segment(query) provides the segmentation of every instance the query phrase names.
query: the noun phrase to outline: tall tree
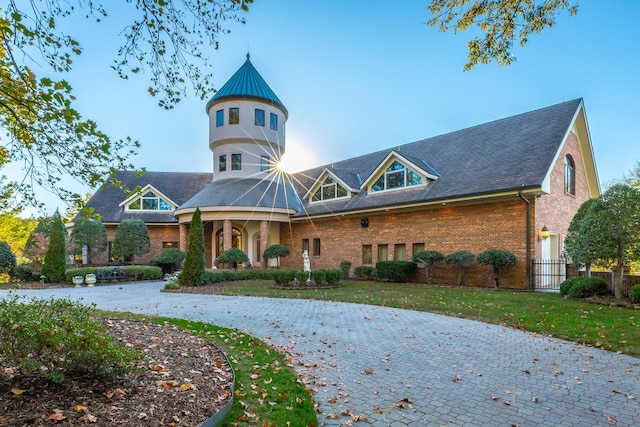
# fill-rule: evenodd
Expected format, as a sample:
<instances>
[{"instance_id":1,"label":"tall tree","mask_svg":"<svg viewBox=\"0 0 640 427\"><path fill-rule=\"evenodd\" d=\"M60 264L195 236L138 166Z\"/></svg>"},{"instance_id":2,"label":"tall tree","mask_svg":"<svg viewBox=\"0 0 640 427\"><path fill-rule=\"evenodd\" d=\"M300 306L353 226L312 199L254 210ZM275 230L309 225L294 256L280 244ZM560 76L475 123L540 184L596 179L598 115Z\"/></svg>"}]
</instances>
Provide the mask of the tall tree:
<instances>
[{"instance_id":1,"label":"tall tree","mask_svg":"<svg viewBox=\"0 0 640 427\"><path fill-rule=\"evenodd\" d=\"M135 255L142 255L150 252L150 242L148 229L144 221L137 219L125 219L119 223L114 239L113 248L113 254L116 258L121 256L132 261Z\"/></svg>"},{"instance_id":2,"label":"tall tree","mask_svg":"<svg viewBox=\"0 0 640 427\"><path fill-rule=\"evenodd\" d=\"M91 265L92 257L103 253L107 248L107 235L106 230L101 221L81 215L75 223L70 237L75 253L80 254L86 247L87 261Z\"/></svg>"},{"instance_id":3,"label":"tall tree","mask_svg":"<svg viewBox=\"0 0 640 427\"><path fill-rule=\"evenodd\" d=\"M190 226L189 239L187 252L183 270L178 277L178 280L181 285L194 286L200 286L202 283L202 276L204 272L205 261L204 230L201 218L201 212L198 207L193 215Z\"/></svg>"},{"instance_id":4,"label":"tall tree","mask_svg":"<svg viewBox=\"0 0 640 427\"><path fill-rule=\"evenodd\" d=\"M11 248L13 253L20 258L23 254L23 250L31 233L36 227L37 221L33 219L27 219L20 217L17 211L0 212L0 240L5 241Z\"/></svg>"},{"instance_id":5,"label":"tall tree","mask_svg":"<svg viewBox=\"0 0 640 427\"><path fill-rule=\"evenodd\" d=\"M211 74L207 57L203 52L211 47L218 48L218 37L228 31L223 24L228 21L244 21L238 14L247 10L253 0L128 0L124 2L108 2L106 7L94 0L43 0L21 1L9 0L4 9L0 9L0 125L7 136L0 141L0 168L10 162L23 162L26 176L15 182L8 183L0 179L0 195L15 191L31 205L41 206L34 194L34 187L40 186L59 195L62 199L82 204L82 196L64 189L61 178L69 176L92 187L102 183L117 170L134 168L127 160L140 144L127 139L114 141L101 131L95 121L86 119L76 110L72 88L63 76L72 69L74 58L82 52L80 42L66 32L65 19L80 13L98 22L108 18L109 10L126 15L131 23L122 30L122 44L113 68L123 80L142 71L150 72L149 95L158 96L161 107L170 109L186 95L190 81L195 93L203 99L210 89ZM38 77L35 70L42 70L42 76Z\"/></svg>"},{"instance_id":6,"label":"tall tree","mask_svg":"<svg viewBox=\"0 0 640 427\"><path fill-rule=\"evenodd\" d=\"M53 218L50 237L49 246L45 255L42 273L46 277L48 282L59 283L64 282L66 270L66 231L57 210Z\"/></svg>"},{"instance_id":7,"label":"tall tree","mask_svg":"<svg viewBox=\"0 0 640 427\"><path fill-rule=\"evenodd\" d=\"M4 274L10 274L12 270L16 265L16 257L12 251L9 245L4 241L0 241L0 276Z\"/></svg>"},{"instance_id":8,"label":"tall tree","mask_svg":"<svg viewBox=\"0 0 640 427\"><path fill-rule=\"evenodd\" d=\"M453 31L454 34L465 31L476 25L483 38L476 36L468 42L468 62L464 67L465 71L470 70L478 64L487 64L494 61L501 65L508 65L516 59L512 52L515 40L523 47L528 41L529 37L555 25L558 12L566 9L570 16L576 15L578 11L577 1L573 2L568 0L431 0L428 9L432 16L427 22L430 27L437 27L440 32Z\"/></svg>"}]
</instances>

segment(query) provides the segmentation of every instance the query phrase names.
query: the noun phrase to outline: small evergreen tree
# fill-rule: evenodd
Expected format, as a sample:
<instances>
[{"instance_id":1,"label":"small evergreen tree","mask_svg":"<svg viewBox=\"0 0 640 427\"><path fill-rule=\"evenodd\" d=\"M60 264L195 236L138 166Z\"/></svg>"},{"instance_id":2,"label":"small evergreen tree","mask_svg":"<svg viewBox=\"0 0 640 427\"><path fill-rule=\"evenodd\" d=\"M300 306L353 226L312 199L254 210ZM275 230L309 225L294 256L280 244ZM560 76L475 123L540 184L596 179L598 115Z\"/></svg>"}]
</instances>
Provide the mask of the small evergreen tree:
<instances>
[{"instance_id":1,"label":"small evergreen tree","mask_svg":"<svg viewBox=\"0 0 640 427\"><path fill-rule=\"evenodd\" d=\"M443 260L444 256L440 252L434 251L420 251L412 256L412 261L422 264L426 270L427 284L431 285L433 281L433 266L438 262Z\"/></svg>"},{"instance_id":2,"label":"small evergreen tree","mask_svg":"<svg viewBox=\"0 0 640 427\"><path fill-rule=\"evenodd\" d=\"M83 246L87 249L87 261L90 265L92 257L99 255L105 251L107 247L107 236L105 228L101 221L83 216L76 221L70 237L75 253L78 254L82 253Z\"/></svg>"},{"instance_id":3,"label":"small evergreen tree","mask_svg":"<svg viewBox=\"0 0 640 427\"><path fill-rule=\"evenodd\" d=\"M454 265L458 266L459 270L459 276L458 285L462 286L464 283L464 269L469 266L474 262L475 256L471 252L467 251L458 251L453 253L446 256L444 260L446 264Z\"/></svg>"},{"instance_id":4,"label":"small evergreen tree","mask_svg":"<svg viewBox=\"0 0 640 427\"><path fill-rule=\"evenodd\" d=\"M202 276L204 272L205 262L204 230L201 218L201 212L198 207L193 215L190 226L189 239L187 252L183 270L178 277L178 281L180 285L193 286L200 286L202 283Z\"/></svg>"},{"instance_id":5,"label":"small evergreen tree","mask_svg":"<svg viewBox=\"0 0 640 427\"><path fill-rule=\"evenodd\" d=\"M46 278L48 282L60 283L65 280L66 266L66 245L65 241L66 233L59 214L56 210L51 226L49 246L45 255L42 273Z\"/></svg>"},{"instance_id":6,"label":"small evergreen tree","mask_svg":"<svg viewBox=\"0 0 640 427\"><path fill-rule=\"evenodd\" d=\"M186 258L186 254L177 248L168 248L161 253L157 259L152 261L151 264L156 265L162 268L164 274L173 273L175 269L179 267L179 264L183 262Z\"/></svg>"},{"instance_id":7,"label":"small evergreen tree","mask_svg":"<svg viewBox=\"0 0 640 427\"><path fill-rule=\"evenodd\" d=\"M266 261L276 258L277 260L277 267L279 270L280 264L280 258L290 255L290 250L284 245L275 244L268 247L265 251L262 258Z\"/></svg>"},{"instance_id":8,"label":"small evergreen tree","mask_svg":"<svg viewBox=\"0 0 640 427\"><path fill-rule=\"evenodd\" d=\"M218 264L233 264L235 270L238 264L249 263L250 261L247 255L241 250L237 248L231 248L221 254L218 258Z\"/></svg>"},{"instance_id":9,"label":"small evergreen tree","mask_svg":"<svg viewBox=\"0 0 640 427\"><path fill-rule=\"evenodd\" d=\"M493 267L495 286L497 289L499 286L499 271L501 267L508 266L516 264L516 255L510 252L502 250L488 250L477 255L477 259L478 263L484 265L491 266Z\"/></svg>"},{"instance_id":10,"label":"small evergreen tree","mask_svg":"<svg viewBox=\"0 0 640 427\"><path fill-rule=\"evenodd\" d=\"M136 255L142 255L150 252L150 241L147 227L143 220L137 219L125 219L118 225L114 239L113 250L113 256L118 257L132 258Z\"/></svg>"},{"instance_id":11,"label":"small evergreen tree","mask_svg":"<svg viewBox=\"0 0 640 427\"><path fill-rule=\"evenodd\" d=\"M9 245L4 241L0 241L0 273L11 274L12 270L16 265L16 257L13 253Z\"/></svg>"}]
</instances>

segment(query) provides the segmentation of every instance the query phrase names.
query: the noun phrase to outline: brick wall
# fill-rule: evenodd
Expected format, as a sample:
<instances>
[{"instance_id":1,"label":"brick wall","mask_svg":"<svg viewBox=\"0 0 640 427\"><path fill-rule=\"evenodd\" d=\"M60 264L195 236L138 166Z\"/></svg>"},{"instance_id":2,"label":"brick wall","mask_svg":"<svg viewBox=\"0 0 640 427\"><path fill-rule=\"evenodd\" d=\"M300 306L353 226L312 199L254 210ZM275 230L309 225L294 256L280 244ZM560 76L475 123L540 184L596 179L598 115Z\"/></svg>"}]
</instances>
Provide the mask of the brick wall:
<instances>
[{"instance_id":1,"label":"brick wall","mask_svg":"<svg viewBox=\"0 0 640 427\"><path fill-rule=\"evenodd\" d=\"M158 225L158 226L147 224L150 241L150 252L144 255L138 255L134 257L134 263L137 264L144 265L148 264L150 260L157 258L163 250L163 242L179 242L179 229L177 224L167 225ZM117 226L111 225L106 225L107 238L108 242L113 242L116 234ZM108 250L106 250L101 256L97 256L92 260L94 264L105 264L108 260Z\"/></svg>"},{"instance_id":2,"label":"brick wall","mask_svg":"<svg viewBox=\"0 0 640 427\"><path fill-rule=\"evenodd\" d=\"M459 250L467 250L476 254L488 249L505 249L517 255L517 265L506 269L501 276L501 286L513 288L524 288L526 281L525 241L526 207L523 201L516 197L512 200L468 206L444 207L412 211L327 219L316 219L312 221L292 222L291 227L281 227L281 243L292 249L292 255L281 260L283 268L302 268L302 239L309 239L311 249L314 238L321 238L321 256L314 256L311 250L311 269L338 268L341 260L351 261L354 267L362 265L362 245L373 245L373 266L378 260L377 244L388 244L389 261L394 259L394 244L404 244L406 249L406 260L411 260L413 243L423 243L425 250L437 250L446 255ZM467 270L465 282L470 285L493 286L492 268L475 264ZM446 284L458 284L457 270L446 264L436 268L436 282ZM370 222L367 228L361 228L361 219L366 217ZM424 281L424 270L420 269L416 280Z\"/></svg>"},{"instance_id":3,"label":"brick wall","mask_svg":"<svg viewBox=\"0 0 640 427\"><path fill-rule=\"evenodd\" d=\"M550 232L558 235L558 253L562 254L562 243L567 233L568 227L575 213L583 202L590 198L585 170L576 135L571 132L552 169L550 177L550 194L545 194L535 201L535 230L540 230L546 225ZM567 154L571 155L575 164L575 195L566 194L564 188L564 159ZM540 258L541 254L540 245L537 245L535 257Z\"/></svg>"}]
</instances>

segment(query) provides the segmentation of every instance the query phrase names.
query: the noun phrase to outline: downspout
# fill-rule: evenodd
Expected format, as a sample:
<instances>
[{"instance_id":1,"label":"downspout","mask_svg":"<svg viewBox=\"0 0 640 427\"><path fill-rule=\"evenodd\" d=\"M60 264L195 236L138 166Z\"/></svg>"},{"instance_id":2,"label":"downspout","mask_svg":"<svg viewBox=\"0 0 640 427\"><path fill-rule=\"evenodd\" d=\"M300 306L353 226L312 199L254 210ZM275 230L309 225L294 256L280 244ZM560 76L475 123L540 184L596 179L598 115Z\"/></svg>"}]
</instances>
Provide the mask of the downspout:
<instances>
[{"instance_id":1,"label":"downspout","mask_svg":"<svg viewBox=\"0 0 640 427\"><path fill-rule=\"evenodd\" d=\"M518 195L523 201L527 205L526 216L526 288L530 290L531 288L531 268L530 249L531 237L530 233L531 211L531 205L529 200L522 195L522 190L518 191Z\"/></svg>"}]
</instances>

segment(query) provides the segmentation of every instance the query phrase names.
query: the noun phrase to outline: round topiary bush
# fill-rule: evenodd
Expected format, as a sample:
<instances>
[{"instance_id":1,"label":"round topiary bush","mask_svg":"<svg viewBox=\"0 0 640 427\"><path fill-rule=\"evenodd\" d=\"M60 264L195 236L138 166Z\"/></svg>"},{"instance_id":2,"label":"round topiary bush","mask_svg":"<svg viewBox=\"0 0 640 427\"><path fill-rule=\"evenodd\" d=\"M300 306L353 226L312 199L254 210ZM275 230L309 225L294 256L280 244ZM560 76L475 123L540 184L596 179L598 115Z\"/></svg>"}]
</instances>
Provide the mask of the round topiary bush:
<instances>
[{"instance_id":1,"label":"round topiary bush","mask_svg":"<svg viewBox=\"0 0 640 427\"><path fill-rule=\"evenodd\" d=\"M634 303L640 303L640 284L639 284L630 288L629 293L629 297L631 302Z\"/></svg>"},{"instance_id":2,"label":"round topiary bush","mask_svg":"<svg viewBox=\"0 0 640 427\"><path fill-rule=\"evenodd\" d=\"M609 293L608 285L602 279L595 277L580 277L578 281L570 289L568 294L572 298L587 298L598 295L604 295Z\"/></svg>"},{"instance_id":3,"label":"round topiary bush","mask_svg":"<svg viewBox=\"0 0 640 427\"><path fill-rule=\"evenodd\" d=\"M568 295L569 292L572 287L576 284L580 282L581 277L573 277L563 281L560 285L559 290L561 295Z\"/></svg>"}]
</instances>

